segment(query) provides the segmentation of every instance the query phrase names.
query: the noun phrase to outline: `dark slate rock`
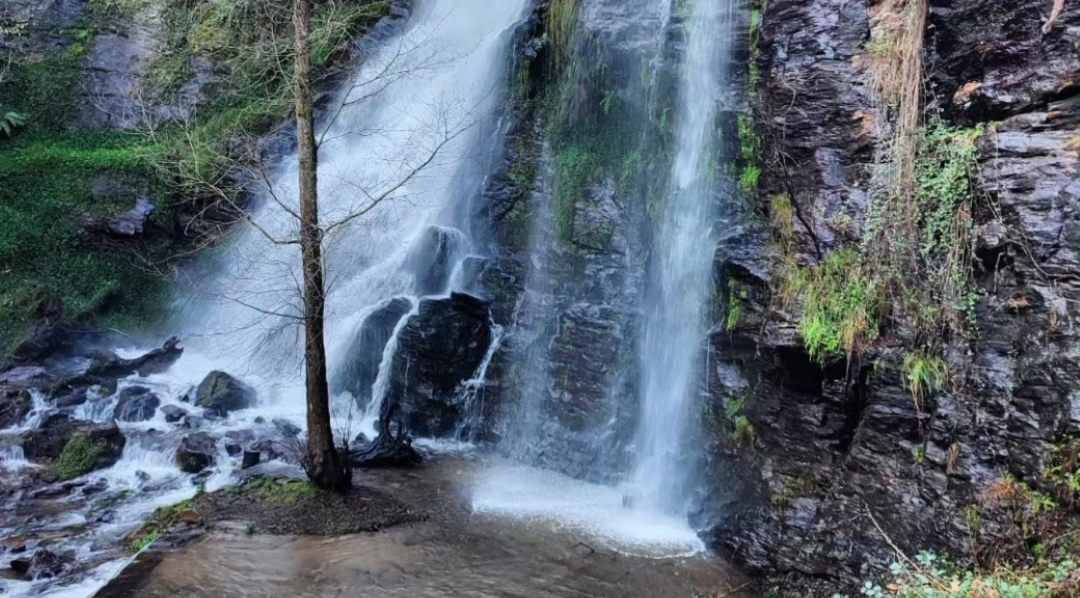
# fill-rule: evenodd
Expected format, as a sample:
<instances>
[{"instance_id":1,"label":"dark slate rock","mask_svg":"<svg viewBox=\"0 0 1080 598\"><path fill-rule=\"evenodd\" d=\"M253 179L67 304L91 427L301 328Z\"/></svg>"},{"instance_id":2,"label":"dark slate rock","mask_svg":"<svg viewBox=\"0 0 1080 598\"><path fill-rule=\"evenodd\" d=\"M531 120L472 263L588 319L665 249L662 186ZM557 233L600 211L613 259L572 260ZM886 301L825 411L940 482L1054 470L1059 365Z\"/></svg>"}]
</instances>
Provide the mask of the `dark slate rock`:
<instances>
[{"instance_id":1,"label":"dark slate rock","mask_svg":"<svg viewBox=\"0 0 1080 598\"><path fill-rule=\"evenodd\" d=\"M272 422L274 426L281 435L286 438L294 438L300 435L302 431L300 427L288 420L283 418L274 418Z\"/></svg>"},{"instance_id":2,"label":"dark slate rock","mask_svg":"<svg viewBox=\"0 0 1080 598\"><path fill-rule=\"evenodd\" d=\"M33 408L33 399L28 391L23 390L21 391L6 391L0 392L0 429L8 428L19 424Z\"/></svg>"},{"instance_id":3,"label":"dark slate rock","mask_svg":"<svg viewBox=\"0 0 1080 598\"><path fill-rule=\"evenodd\" d=\"M113 415L114 419L127 422L137 422L146 421L152 418L161 402L160 398L145 387L139 386L133 386L120 390L118 403L114 409Z\"/></svg>"},{"instance_id":4,"label":"dark slate rock","mask_svg":"<svg viewBox=\"0 0 1080 598\"><path fill-rule=\"evenodd\" d=\"M217 450L216 441L212 436L205 432L195 432L184 437L177 449L176 456L176 462L181 471L188 473L198 473L212 466L216 463Z\"/></svg>"},{"instance_id":5,"label":"dark slate rock","mask_svg":"<svg viewBox=\"0 0 1080 598\"><path fill-rule=\"evenodd\" d=\"M412 302L407 298L399 297L388 301L374 311L365 319L347 351L344 362L330 378L331 392L338 393L345 391L351 392L360 405L366 405L371 399L371 388L377 376L385 347L398 323L412 308Z\"/></svg>"},{"instance_id":6,"label":"dark slate rock","mask_svg":"<svg viewBox=\"0 0 1080 598\"><path fill-rule=\"evenodd\" d=\"M178 406L170 404L161 405L160 409L164 415L166 422L171 423L181 422L188 415L188 411Z\"/></svg>"},{"instance_id":7,"label":"dark slate rock","mask_svg":"<svg viewBox=\"0 0 1080 598\"><path fill-rule=\"evenodd\" d=\"M400 333L398 350L394 357L392 379L387 406L396 404L410 429L421 436L442 436L452 433L461 422L464 412L458 393L460 385L473 377L493 341L488 303L469 295L454 292L448 299L422 299L416 315L412 316Z\"/></svg>"}]
</instances>

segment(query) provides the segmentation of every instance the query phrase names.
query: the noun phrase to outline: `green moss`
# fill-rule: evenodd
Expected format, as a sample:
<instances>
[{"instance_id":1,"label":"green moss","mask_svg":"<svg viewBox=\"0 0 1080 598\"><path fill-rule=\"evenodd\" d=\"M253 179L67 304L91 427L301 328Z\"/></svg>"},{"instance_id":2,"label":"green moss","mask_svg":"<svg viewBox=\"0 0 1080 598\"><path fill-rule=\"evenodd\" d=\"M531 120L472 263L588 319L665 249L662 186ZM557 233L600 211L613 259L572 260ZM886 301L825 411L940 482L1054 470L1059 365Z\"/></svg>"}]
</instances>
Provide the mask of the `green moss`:
<instances>
[{"instance_id":1,"label":"green moss","mask_svg":"<svg viewBox=\"0 0 1080 598\"><path fill-rule=\"evenodd\" d=\"M160 539L162 533L160 528L155 527L140 535L133 539L130 545L132 552L137 553L143 551L155 542Z\"/></svg>"},{"instance_id":2,"label":"green moss","mask_svg":"<svg viewBox=\"0 0 1080 598\"><path fill-rule=\"evenodd\" d=\"M65 446L59 458L53 466L55 472L63 481L79 477L88 473L99 467L102 458L106 456L108 450L103 441L92 440L81 436L75 436Z\"/></svg>"},{"instance_id":3,"label":"green moss","mask_svg":"<svg viewBox=\"0 0 1080 598\"><path fill-rule=\"evenodd\" d=\"M743 303L749 296L749 292L745 287L733 282L729 285L728 298L728 303L726 317L726 330L731 331L738 327L743 314L744 308Z\"/></svg>"}]
</instances>

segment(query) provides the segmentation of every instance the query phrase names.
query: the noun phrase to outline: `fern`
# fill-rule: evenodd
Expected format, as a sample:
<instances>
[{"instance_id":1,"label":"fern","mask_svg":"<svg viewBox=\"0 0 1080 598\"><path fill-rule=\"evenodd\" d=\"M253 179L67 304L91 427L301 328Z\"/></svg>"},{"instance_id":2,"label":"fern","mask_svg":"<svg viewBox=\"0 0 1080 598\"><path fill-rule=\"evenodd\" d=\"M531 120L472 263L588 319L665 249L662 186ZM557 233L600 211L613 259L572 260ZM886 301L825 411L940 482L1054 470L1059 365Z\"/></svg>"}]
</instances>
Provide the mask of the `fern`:
<instances>
[{"instance_id":1,"label":"fern","mask_svg":"<svg viewBox=\"0 0 1080 598\"><path fill-rule=\"evenodd\" d=\"M4 114L0 119L0 129L7 137L11 137L16 129L25 125L26 123L26 117L16 112L11 111Z\"/></svg>"}]
</instances>

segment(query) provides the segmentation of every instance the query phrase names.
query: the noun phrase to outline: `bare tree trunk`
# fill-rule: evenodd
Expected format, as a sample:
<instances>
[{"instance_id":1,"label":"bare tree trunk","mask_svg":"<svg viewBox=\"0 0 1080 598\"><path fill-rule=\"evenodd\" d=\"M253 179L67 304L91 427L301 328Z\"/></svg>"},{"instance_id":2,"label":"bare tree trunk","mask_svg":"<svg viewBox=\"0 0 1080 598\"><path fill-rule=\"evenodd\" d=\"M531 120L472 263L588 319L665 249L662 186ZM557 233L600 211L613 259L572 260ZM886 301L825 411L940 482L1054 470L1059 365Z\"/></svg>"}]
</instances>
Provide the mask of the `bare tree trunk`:
<instances>
[{"instance_id":1,"label":"bare tree trunk","mask_svg":"<svg viewBox=\"0 0 1080 598\"><path fill-rule=\"evenodd\" d=\"M325 291L322 255L322 231L319 224L317 186L317 148L314 130L314 101L311 83L311 50L310 45L312 0L295 0L294 20L296 39L294 84L298 141L301 243L304 282L305 324L305 353L308 441L307 454L309 479L320 488L345 489L352 485L334 444L330 416L324 331Z\"/></svg>"}]
</instances>

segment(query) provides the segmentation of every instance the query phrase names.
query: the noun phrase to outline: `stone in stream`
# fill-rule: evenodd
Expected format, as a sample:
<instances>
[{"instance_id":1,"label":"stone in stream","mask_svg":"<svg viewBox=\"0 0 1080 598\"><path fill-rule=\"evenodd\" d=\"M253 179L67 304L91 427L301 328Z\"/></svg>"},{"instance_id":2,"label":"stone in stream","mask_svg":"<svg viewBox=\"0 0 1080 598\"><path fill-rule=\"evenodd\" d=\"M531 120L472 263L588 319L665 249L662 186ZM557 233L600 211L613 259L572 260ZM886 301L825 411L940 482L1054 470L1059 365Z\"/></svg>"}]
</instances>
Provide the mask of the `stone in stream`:
<instances>
[{"instance_id":1,"label":"stone in stream","mask_svg":"<svg viewBox=\"0 0 1080 598\"><path fill-rule=\"evenodd\" d=\"M160 409L165 417L165 421L169 423L174 423L181 422L188 415L188 411L178 406L170 404L161 405Z\"/></svg>"},{"instance_id":2,"label":"stone in stream","mask_svg":"<svg viewBox=\"0 0 1080 598\"><path fill-rule=\"evenodd\" d=\"M286 438L296 438L301 434L302 430L300 427L288 420L283 418L273 418L272 423L279 433Z\"/></svg>"},{"instance_id":3,"label":"stone in stream","mask_svg":"<svg viewBox=\"0 0 1080 598\"><path fill-rule=\"evenodd\" d=\"M226 432L224 440L226 451L230 456L235 456L240 454L243 450L245 445L255 440L255 433L250 430L233 430Z\"/></svg>"},{"instance_id":4,"label":"stone in stream","mask_svg":"<svg viewBox=\"0 0 1080 598\"><path fill-rule=\"evenodd\" d=\"M248 448L243 450L241 469L247 469L256 466L260 463L261 455L259 451Z\"/></svg>"},{"instance_id":5,"label":"stone in stream","mask_svg":"<svg viewBox=\"0 0 1080 598\"><path fill-rule=\"evenodd\" d=\"M384 349L399 322L412 308L412 303L408 298L398 297L386 302L367 316L349 346L344 362L335 370L330 378L331 391L336 394L346 391L351 392L360 405L366 405L371 399L372 384L375 382L383 356Z\"/></svg>"},{"instance_id":6,"label":"stone in stream","mask_svg":"<svg viewBox=\"0 0 1080 598\"><path fill-rule=\"evenodd\" d=\"M142 386L132 386L121 390L119 394L119 400L113 412L114 419L126 422L141 422L151 419L161 402L159 398L147 388Z\"/></svg>"},{"instance_id":7,"label":"stone in stream","mask_svg":"<svg viewBox=\"0 0 1080 598\"><path fill-rule=\"evenodd\" d=\"M245 383L222 371L213 371L205 377L196 390L195 405L206 409L208 415L224 416L230 412L251 407L255 404L256 396L254 389Z\"/></svg>"},{"instance_id":8,"label":"stone in stream","mask_svg":"<svg viewBox=\"0 0 1080 598\"><path fill-rule=\"evenodd\" d=\"M0 429L8 428L20 424L33 407L33 399L29 392L25 390L19 391L6 391L0 394Z\"/></svg>"},{"instance_id":9,"label":"stone in stream","mask_svg":"<svg viewBox=\"0 0 1080 598\"><path fill-rule=\"evenodd\" d=\"M198 473L214 465L216 461L217 450L216 445L216 440L206 432L195 432L184 437L177 449L175 459L177 466L185 473Z\"/></svg>"},{"instance_id":10,"label":"stone in stream","mask_svg":"<svg viewBox=\"0 0 1080 598\"><path fill-rule=\"evenodd\" d=\"M58 427L73 420L73 418L69 414L58 411L49 411L46 415L42 416L38 428L41 429L50 429Z\"/></svg>"},{"instance_id":11,"label":"stone in stream","mask_svg":"<svg viewBox=\"0 0 1080 598\"><path fill-rule=\"evenodd\" d=\"M68 570L69 566L64 560L53 552L43 548L38 548L31 557L15 559L10 564L11 569L28 580L50 579L59 576Z\"/></svg>"},{"instance_id":12,"label":"stone in stream","mask_svg":"<svg viewBox=\"0 0 1080 598\"><path fill-rule=\"evenodd\" d=\"M175 338L170 338L160 347L133 359L124 359L110 351L99 351L91 355L92 363L82 377L86 378L122 378L137 373L143 377L166 371L183 354L183 349L178 346L179 341Z\"/></svg>"}]
</instances>

